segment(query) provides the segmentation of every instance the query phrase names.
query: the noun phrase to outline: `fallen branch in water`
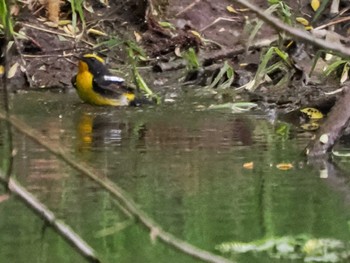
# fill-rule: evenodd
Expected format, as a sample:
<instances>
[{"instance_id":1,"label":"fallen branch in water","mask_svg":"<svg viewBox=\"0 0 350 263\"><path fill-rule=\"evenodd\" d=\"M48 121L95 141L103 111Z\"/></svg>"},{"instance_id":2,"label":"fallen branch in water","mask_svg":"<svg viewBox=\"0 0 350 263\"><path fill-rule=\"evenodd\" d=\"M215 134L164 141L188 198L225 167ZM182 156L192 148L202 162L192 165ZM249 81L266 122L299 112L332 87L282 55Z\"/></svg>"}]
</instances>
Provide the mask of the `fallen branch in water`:
<instances>
[{"instance_id":1,"label":"fallen branch in water","mask_svg":"<svg viewBox=\"0 0 350 263\"><path fill-rule=\"evenodd\" d=\"M101 262L95 252L79 235L74 232L71 228L61 221L57 219L53 212L46 208L46 206L37 200L32 194L27 191L17 182L14 179L10 178L7 180L6 176L0 172L0 180L10 191L12 193L19 197L22 201L41 217L46 222L61 236L66 240L85 258L90 262Z\"/></svg>"},{"instance_id":2,"label":"fallen branch in water","mask_svg":"<svg viewBox=\"0 0 350 263\"><path fill-rule=\"evenodd\" d=\"M158 238L164 243L174 248L183 253L205 262L220 263L232 263L232 261L218 255L213 254L209 252L196 247L180 239L165 231L137 206L131 198L119 187L112 181L105 177L106 176L95 170L89 165L76 160L75 157L60 145L58 143L54 143L48 138L26 124L22 121L13 116L6 118L6 114L2 111L0 111L0 119L9 122L14 128L34 141L46 149L51 153L77 171L91 179L120 201L120 205L132 215L135 219L149 230L151 238L154 239Z\"/></svg>"},{"instance_id":3,"label":"fallen branch in water","mask_svg":"<svg viewBox=\"0 0 350 263\"><path fill-rule=\"evenodd\" d=\"M348 125L350 121L350 109L349 105L350 97L350 87L346 87L343 94L339 98L335 105L330 112L327 117L327 118L317 133L315 139L310 142L306 149L306 154L311 157L321 156L327 153L334 145L337 140L341 136L343 131Z\"/></svg>"}]
</instances>

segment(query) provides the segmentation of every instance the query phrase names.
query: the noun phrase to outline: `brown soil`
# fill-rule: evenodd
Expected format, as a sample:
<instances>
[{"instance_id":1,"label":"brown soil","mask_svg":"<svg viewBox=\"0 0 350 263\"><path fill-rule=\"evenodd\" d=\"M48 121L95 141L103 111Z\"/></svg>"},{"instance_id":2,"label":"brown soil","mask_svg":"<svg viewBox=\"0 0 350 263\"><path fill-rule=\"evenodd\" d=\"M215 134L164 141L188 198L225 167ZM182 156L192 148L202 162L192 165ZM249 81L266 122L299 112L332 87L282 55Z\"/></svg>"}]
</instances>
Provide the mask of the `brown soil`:
<instances>
[{"instance_id":1,"label":"brown soil","mask_svg":"<svg viewBox=\"0 0 350 263\"><path fill-rule=\"evenodd\" d=\"M246 54L244 46L251 31L244 32L244 28L247 20L251 21L256 17L228 0L218 0L214 2L209 0L196 1L192 0L143 0L109 1L109 6L102 5L98 0L87 1L87 5L92 7L93 13L84 10L86 25L84 32L75 36L64 30L64 25L54 29L46 25L41 18L46 16L45 9L39 9L40 5L29 11L26 5L20 6L19 13L16 19L15 31L27 36L24 40L17 38L17 45L12 46L9 69L17 62L21 65L14 76L9 80L12 90L27 88L71 88L70 80L76 70L76 59L74 55L95 51L107 58L110 66L118 69L124 77L128 78L130 69L125 44L110 46L100 44L115 39L121 43L126 40L136 41L135 35L139 35L141 40L138 44L145 49L149 57L149 61L143 64L154 66L159 69L172 70L172 79L166 75L149 72L152 87L157 91L162 91L166 85L179 78L179 72L174 69L185 67L183 62L172 64L177 57L175 53L193 47L197 50L199 58L205 67L204 74L195 74L195 85L207 83L222 64L222 61L227 60L232 64L235 70L236 78L233 85L239 86L247 82L253 77L260 62L262 48L258 47ZM290 85L274 89L263 84L254 93L248 95L250 100L276 104L280 107L299 107L321 97L324 92L336 88L332 85L304 86L303 82L304 67L310 67L311 56L309 52L315 52L307 47L303 48L297 47L297 51L303 50L309 57L303 60L295 57L300 68L295 69L296 80ZM311 12L308 1L287 1L292 5L294 14L306 15ZM255 39L260 40L270 40L276 37L276 32L266 25L259 32ZM60 20L71 19L70 5L66 3L61 9ZM164 21L170 22L176 28L164 28L158 24ZM89 29L95 29L105 33L105 36L87 33ZM255 4L265 9L267 8L266 1L256 0ZM227 10L228 5L239 11L232 13ZM198 38L192 31L198 32L202 38ZM77 28L82 29L82 25L80 21ZM241 68L242 64L249 65Z\"/></svg>"}]
</instances>

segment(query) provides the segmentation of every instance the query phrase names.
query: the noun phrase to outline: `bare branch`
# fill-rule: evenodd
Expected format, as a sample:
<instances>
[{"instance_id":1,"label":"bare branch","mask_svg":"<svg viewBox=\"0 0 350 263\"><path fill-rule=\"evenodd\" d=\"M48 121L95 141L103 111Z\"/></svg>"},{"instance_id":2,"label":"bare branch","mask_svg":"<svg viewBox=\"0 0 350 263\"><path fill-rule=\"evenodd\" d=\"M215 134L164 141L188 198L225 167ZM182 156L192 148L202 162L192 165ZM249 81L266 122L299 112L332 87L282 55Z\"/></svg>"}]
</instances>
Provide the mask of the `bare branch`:
<instances>
[{"instance_id":1,"label":"bare branch","mask_svg":"<svg viewBox=\"0 0 350 263\"><path fill-rule=\"evenodd\" d=\"M326 49L326 50L335 52L344 57L350 57L350 49L340 44L331 42L318 38L304 30L292 27L285 24L278 19L274 17L265 15L263 10L248 2L244 0L233 0L249 9L256 14L259 18L273 27L279 32L283 32L298 40Z\"/></svg>"},{"instance_id":2,"label":"bare branch","mask_svg":"<svg viewBox=\"0 0 350 263\"><path fill-rule=\"evenodd\" d=\"M94 250L77 234L68 226L61 221L57 219L53 212L46 208L46 206L37 200L32 194L27 191L17 182L13 178L7 179L4 174L0 172L0 181L8 186L8 188L11 192L15 194L27 205L34 211L43 219L53 227L59 235L60 235L76 248L79 253L83 256L90 262L102 262L97 256Z\"/></svg>"}]
</instances>

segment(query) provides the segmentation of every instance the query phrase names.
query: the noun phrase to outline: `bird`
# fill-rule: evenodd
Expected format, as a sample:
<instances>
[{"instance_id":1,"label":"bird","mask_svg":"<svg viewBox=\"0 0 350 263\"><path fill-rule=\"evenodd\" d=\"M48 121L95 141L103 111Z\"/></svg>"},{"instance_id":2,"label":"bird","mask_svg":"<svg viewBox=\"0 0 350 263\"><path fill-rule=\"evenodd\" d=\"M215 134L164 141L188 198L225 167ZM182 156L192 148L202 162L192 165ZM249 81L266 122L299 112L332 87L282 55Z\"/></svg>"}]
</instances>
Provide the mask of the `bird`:
<instances>
[{"instance_id":1,"label":"bird","mask_svg":"<svg viewBox=\"0 0 350 263\"><path fill-rule=\"evenodd\" d=\"M82 101L92 105L105 106L124 106L133 105L137 99L132 88L128 87L124 84L124 79L120 77L112 75L106 66L104 59L97 55L93 54L84 54L77 59L79 59L78 66L78 73L73 77L71 81L79 96Z\"/></svg>"}]
</instances>

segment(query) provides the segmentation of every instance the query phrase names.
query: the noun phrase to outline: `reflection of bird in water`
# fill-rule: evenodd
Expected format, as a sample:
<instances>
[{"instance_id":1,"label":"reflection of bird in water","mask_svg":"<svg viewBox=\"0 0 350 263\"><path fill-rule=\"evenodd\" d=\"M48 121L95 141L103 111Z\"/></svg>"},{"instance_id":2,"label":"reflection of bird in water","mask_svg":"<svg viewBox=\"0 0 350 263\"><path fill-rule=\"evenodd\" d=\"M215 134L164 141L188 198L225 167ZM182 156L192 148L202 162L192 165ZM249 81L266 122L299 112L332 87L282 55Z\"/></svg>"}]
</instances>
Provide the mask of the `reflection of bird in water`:
<instances>
[{"instance_id":1,"label":"reflection of bird in water","mask_svg":"<svg viewBox=\"0 0 350 263\"><path fill-rule=\"evenodd\" d=\"M112 116L100 115L95 115L92 113L82 113L78 122L77 129L78 151L85 152L97 150L107 145L111 146L120 146L123 140L127 140L131 138L138 140L143 140L143 131L145 128L143 124L134 126L127 122L116 122Z\"/></svg>"},{"instance_id":2,"label":"reflection of bird in water","mask_svg":"<svg viewBox=\"0 0 350 263\"><path fill-rule=\"evenodd\" d=\"M134 92L134 90L124 85L124 79L112 75L105 65L102 58L93 54L87 54L79 57L78 72L72 79L72 84L76 89L79 96L84 102L94 105L105 106L124 106L136 104L136 98Z\"/></svg>"},{"instance_id":3,"label":"reflection of bird in water","mask_svg":"<svg viewBox=\"0 0 350 263\"><path fill-rule=\"evenodd\" d=\"M93 124L93 118L95 118L91 115L85 114L83 114L78 124L77 129L78 134L77 135L79 142L79 149L89 149L91 148L91 144L93 140L92 138Z\"/></svg>"}]
</instances>

